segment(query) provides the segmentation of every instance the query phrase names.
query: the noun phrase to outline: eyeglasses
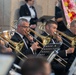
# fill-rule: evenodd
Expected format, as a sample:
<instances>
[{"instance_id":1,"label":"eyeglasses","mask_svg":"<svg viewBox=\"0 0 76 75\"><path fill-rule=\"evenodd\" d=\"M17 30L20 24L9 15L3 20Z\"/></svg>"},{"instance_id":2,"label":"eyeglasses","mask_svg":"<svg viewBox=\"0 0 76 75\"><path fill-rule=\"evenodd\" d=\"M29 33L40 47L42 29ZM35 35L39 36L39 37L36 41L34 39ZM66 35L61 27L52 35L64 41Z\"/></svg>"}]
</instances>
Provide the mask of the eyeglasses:
<instances>
[{"instance_id":1,"label":"eyeglasses","mask_svg":"<svg viewBox=\"0 0 76 75\"><path fill-rule=\"evenodd\" d=\"M26 28L30 28L30 26L20 26Z\"/></svg>"}]
</instances>

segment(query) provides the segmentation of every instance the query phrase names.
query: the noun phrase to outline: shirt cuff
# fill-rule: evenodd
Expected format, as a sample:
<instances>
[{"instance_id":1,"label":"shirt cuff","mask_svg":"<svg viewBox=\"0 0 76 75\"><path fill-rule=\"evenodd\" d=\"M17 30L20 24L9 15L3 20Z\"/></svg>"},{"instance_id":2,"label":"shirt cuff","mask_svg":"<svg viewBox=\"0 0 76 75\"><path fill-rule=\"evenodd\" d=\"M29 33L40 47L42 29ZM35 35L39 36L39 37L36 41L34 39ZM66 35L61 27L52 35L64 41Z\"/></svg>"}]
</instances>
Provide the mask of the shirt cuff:
<instances>
[{"instance_id":1,"label":"shirt cuff","mask_svg":"<svg viewBox=\"0 0 76 75\"><path fill-rule=\"evenodd\" d=\"M63 43L63 41L59 42L60 44L61 46Z\"/></svg>"},{"instance_id":2,"label":"shirt cuff","mask_svg":"<svg viewBox=\"0 0 76 75\"><path fill-rule=\"evenodd\" d=\"M31 50L34 55L34 52L32 48L30 47Z\"/></svg>"},{"instance_id":3,"label":"shirt cuff","mask_svg":"<svg viewBox=\"0 0 76 75\"><path fill-rule=\"evenodd\" d=\"M67 49L66 51L66 57L67 55Z\"/></svg>"}]
</instances>

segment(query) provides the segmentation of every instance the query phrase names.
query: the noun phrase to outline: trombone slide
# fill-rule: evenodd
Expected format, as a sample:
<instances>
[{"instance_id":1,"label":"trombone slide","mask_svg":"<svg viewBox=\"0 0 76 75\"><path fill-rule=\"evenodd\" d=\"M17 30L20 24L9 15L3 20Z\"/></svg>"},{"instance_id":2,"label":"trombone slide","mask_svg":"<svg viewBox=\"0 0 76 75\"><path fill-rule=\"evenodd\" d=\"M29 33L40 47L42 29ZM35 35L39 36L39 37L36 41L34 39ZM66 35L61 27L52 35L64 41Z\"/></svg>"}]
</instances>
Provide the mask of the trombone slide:
<instances>
[{"instance_id":1,"label":"trombone slide","mask_svg":"<svg viewBox=\"0 0 76 75\"><path fill-rule=\"evenodd\" d=\"M10 47L13 48L16 52L20 53L23 57L27 58L27 56L25 55L22 52L20 52L20 49L23 47L24 43L20 43L20 42L15 45L15 47L13 46L11 46L15 44L16 43L0 35L0 39L2 39L4 42L10 42L8 43ZM25 61L21 57L17 56L20 60ZM11 44L13 44L11 45ZM10 44L11 43L11 44ZM20 46L20 47L19 46ZM22 46L22 47L21 46Z\"/></svg>"},{"instance_id":2,"label":"trombone slide","mask_svg":"<svg viewBox=\"0 0 76 75\"><path fill-rule=\"evenodd\" d=\"M56 49L58 50L55 50L51 53L47 59L50 64L54 58L55 58L58 53L58 51L61 49Z\"/></svg>"},{"instance_id":3,"label":"trombone slide","mask_svg":"<svg viewBox=\"0 0 76 75\"><path fill-rule=\"evenodd\" d=\"M56 51L55 49L49 56L47 59L50 64L54 58L55 58L58 53L57 49Z\"/></svg>"},{"instance_id":4,"label":"trombone slide","mask_svg":"<svg viewBox=\"0 0 76 75\"><path fill-rule=\"evenodd\" d=\"M64 62L67 63L65 60L58 55L58 51L61 49L56 49L58 50L55 50L51 53L47 59L49 63L51 63L53 59L54 59L59 62L59 63L65 67L66 67L66 65L54 57L56 57L56 56Z\"/></svg>"}]
</instances>

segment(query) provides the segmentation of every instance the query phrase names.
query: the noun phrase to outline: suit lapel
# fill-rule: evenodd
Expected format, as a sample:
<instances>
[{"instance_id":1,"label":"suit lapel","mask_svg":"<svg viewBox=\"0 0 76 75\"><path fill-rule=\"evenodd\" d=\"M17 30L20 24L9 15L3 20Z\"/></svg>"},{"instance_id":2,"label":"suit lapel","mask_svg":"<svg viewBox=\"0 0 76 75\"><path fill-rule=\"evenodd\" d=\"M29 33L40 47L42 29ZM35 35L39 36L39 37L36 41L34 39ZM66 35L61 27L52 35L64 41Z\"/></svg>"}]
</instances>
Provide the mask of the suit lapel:
<instances>
[{"instance_id":1,"label":"suit lapel","mask_svg":"<svg viewBox=\"0 0 76 75\"><path fill-rule=\"evenodd\" d=\"M19 34L15 33L16 37L19 37L17 38L19 42L20 41L23 41L27 49L28 49L28 48L30 45L29 41L26 37L22 38L24 37L21 38L21 36Z\"/></svg>"},{"instance_id":2,"label":"suit lapel","mask_svg":"<svg viewBox=\"0 0 76 75\"><path fill-rule=\"evenodd\" d=\"M16 33L13 35L17 37L15 38L19 41L23 40L22 39L19 34Z\"/></svg>"},{"instance_id":3,"label":"suit lapel","mask_svg":"<svg viewBox=\"0 0 76 75\"><path fill-rule=\"evenodd\" d=\"M26 3L25 6L25 11L28 12L26 14L30 16L31 16L31 14L27 5ZM26 10L27 10L28 11L26 11Z\"/></svg>"}]
</instances>

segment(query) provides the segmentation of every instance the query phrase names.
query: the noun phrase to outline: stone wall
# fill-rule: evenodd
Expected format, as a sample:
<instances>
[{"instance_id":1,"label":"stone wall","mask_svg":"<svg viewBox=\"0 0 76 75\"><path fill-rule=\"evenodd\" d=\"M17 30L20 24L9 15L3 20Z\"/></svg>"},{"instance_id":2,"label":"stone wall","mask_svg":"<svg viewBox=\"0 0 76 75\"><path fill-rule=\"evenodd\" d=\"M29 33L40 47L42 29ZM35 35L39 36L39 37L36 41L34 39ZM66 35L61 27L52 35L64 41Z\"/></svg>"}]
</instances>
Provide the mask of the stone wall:
<instances>
[{"instance_id":1,"label":"stone wall","mask_svg":"<svg viewBox=\"0 0 76 75\"><path fill-rule=\"evenodd\" d=\"M2 27L2 30L8 29L12 28L10 27L14 25L14 21L18 19L19 18L19 14L18 14L20 6L25 3L24 0L0 0L0 27ZM54 11L55 5L55 1L57 0L35 0L35 6L37 11L38 17L41 17L43 15L52 15L53 17L55 10Z\"/></svg>"},{"instance_id":2,"label":"stone wall","mask_svg":"<svg viewBox=\"0 0 76 75\"><path fill-rule=\"evenodd\" d=\"M10 5L11 1L12 0L0 0L0 27L2 27L3 31L5 29L9 29L10 23L11 11L11 3Z\"/></svg>"}]
</instances>

